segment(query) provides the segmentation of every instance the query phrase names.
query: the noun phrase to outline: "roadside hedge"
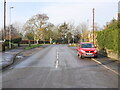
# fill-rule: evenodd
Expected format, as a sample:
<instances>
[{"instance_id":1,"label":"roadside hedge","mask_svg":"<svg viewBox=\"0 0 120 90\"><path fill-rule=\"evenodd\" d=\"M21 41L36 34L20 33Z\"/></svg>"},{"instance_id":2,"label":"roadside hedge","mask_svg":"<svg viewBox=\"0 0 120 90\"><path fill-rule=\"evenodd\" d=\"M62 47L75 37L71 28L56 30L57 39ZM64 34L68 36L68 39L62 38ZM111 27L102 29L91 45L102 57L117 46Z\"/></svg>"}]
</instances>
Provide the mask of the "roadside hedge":
<instances>
[{"instance_id":1,"label":"roadside hedge","mask_svg":"<svg viewBox=\"0 0 120 90\"><path fill-rule=\"evenodd\" d=\"M120 54L120 35L119 37L120 33L120 29L118 25L118 21L116 19L116 21L109 24L104 30L100 31L97 32L97 40L98 44L101 49L107 49L111 50Z\"/></svg>"},{"instance_id":2,"label":"roadside hedge","mask_svg":"<svg viewBox=\"0 0 120 90\"><path fill-rule=\"evenodd\" d=\"M22 39L21 37L13 39L12 38L12 42L15 43L19 43L23 40Z\"/></svg>"}]
</instances>

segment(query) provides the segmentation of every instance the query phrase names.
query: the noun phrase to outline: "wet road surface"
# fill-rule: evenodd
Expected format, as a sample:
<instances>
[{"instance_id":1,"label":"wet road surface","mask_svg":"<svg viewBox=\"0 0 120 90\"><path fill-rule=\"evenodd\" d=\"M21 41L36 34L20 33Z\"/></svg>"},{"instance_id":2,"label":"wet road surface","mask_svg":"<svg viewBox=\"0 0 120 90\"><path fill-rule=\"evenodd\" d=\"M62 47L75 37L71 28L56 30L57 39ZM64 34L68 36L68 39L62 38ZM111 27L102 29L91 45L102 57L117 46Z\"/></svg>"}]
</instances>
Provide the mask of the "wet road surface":
<instances>
[{"instance_id":1,"label":"wet road surface","mask_svg":"<svg viewBox=\"0 0 120 90\"><path fill-rule=\"evenodd\" d=\"M68 47L66 46L68 45L52 45L48 47L39 51L39 52L28 58L24 61L12 67L13 68L2 73L2 87L5 88L118 88L118 75L105 68L93 61L89 58L81 59L77 56L77 52L74 50Z\"/></svg>"}]
</instances>

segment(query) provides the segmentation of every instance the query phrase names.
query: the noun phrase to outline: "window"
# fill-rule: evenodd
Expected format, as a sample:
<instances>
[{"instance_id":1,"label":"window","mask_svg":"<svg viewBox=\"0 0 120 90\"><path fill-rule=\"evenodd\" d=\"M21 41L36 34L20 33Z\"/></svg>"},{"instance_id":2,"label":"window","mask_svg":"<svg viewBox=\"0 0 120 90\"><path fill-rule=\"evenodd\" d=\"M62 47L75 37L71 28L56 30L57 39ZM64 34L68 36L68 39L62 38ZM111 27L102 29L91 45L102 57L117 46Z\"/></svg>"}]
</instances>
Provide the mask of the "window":
<instances>
[{"instance_id":1,"label":"window","mask_svg":"<svg viewBox=\"0 0 120 90\"><path fill-rule=\"evenodd\" d=\"M81 48L94 48L93 44L83 44L82 43Z\"/></svg>"}]
</instances>

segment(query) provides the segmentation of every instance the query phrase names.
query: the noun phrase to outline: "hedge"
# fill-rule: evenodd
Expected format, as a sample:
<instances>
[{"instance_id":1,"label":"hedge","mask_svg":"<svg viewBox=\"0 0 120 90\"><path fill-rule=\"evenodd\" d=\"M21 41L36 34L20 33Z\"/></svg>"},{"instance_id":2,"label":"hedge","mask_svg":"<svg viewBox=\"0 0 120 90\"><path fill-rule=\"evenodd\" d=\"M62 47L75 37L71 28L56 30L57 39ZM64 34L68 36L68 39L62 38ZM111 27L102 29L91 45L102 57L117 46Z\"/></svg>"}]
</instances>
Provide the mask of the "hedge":
<instances>
[{"instance_id":1,"label":"hedge","mask_svg":"<svg viewBox=\"0 0 120 90\"><path fill-rule=\"evenodd\" d=\"M101 49L107 49L111 50L120 54L120 35L119 37L120 33L120 27L119 29L118 24L116 20L115 22L114 22L110 24L109 25L108 27L101 31L98 31L97 34L97 40L98 44Z\"/></svg>"},{"instance_id":2,"label":"hedge","mask_svg":"<svg viewBox=\"0 0 120 90\"><path fill-rule=\"evenodd\" d=\"M43 44L44 43L49 44L51 42L49 41L38 41L39 44ZM29 40L23 40L22 39L21 44L29 44ZM32 40L30 40L31 45L32 44L37 43L36 41Z\"/></svg>"},{"instance_id":3,"label":"hedge","mask_svg":"<svg viewBox=\"0 0 120 90\"><path fill-rule=\"evenodd\" d=\"M22 39L21 37L13 39L12 38L12 42L15 43L19 43L23 40Z\"/></svg>"}]
</instances>

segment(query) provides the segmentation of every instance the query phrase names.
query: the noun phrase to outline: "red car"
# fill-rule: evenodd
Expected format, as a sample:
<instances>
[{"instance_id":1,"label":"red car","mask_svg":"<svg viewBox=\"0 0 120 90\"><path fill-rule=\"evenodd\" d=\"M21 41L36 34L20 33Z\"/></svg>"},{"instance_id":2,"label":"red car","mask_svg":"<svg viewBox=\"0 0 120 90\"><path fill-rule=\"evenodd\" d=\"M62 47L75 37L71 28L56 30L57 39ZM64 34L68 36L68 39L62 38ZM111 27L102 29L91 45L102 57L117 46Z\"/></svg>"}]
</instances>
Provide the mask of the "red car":
<instances>
[{"instance_id":1,"label":"red car","mask_svg":"<svg viewBox=\"0 0 120 90\"><path fill-rule=\"evenodd\" d=\"M78 50L78 56L80 56L80 58L89 57L95 57L95 59L98 55L96 48L92 43L88 42L83 42L81 43L80 44L80 45L77 50Z\"/></svg>"}]
</instances>

